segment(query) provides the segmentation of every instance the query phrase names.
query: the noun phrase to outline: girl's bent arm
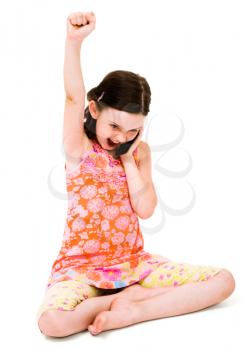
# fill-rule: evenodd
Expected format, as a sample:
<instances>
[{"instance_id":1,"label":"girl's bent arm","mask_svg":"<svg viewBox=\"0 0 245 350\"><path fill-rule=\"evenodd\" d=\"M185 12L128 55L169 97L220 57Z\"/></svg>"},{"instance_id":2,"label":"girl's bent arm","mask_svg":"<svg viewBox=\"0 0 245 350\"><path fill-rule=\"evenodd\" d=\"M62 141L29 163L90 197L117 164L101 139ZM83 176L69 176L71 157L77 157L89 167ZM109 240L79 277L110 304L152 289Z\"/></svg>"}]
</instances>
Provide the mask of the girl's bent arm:
<instances>
[{"instance_id":1,"label":"girl's bent arm","mask_svg":"<svg viewBox=\"0 0 245 350\"><path fill-rule=\"evenodd\" d=\"M126 173L126 174L130 197L130 201L133 208L136 214L142 219L146 219L151 217L157 204L157 196L153 185L151 179L147 176L145 170L142 174L140 170L137 166L133 157L132 157L122 162ZM146 172L149 173L149 171Z\"/></svg>"}]
</instances>

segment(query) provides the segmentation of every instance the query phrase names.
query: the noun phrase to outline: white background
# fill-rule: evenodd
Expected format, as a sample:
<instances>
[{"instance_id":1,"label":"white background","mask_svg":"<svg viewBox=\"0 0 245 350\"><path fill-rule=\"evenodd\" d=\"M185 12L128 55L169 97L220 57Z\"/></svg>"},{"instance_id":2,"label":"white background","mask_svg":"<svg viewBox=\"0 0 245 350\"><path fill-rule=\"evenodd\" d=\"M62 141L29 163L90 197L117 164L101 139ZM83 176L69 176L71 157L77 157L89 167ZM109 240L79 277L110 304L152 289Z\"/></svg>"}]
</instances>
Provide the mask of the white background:
<instances>
[{"instance_id":1,"label":"white background","mask_svg":"<svg viewBox=\"0 0 245 350\"><path fill-rule=\"evenodd\" d=\"M231 1L113 1L30 1L1 3L0 14L1 63L0 67L1 109L0 129L1 155L1 249L2 295L1 315L4 322L0 341L7 349L18 345L38 349L75 349L87 346L91 349L114 347L121 349L129 344L144 349L155 346L171 349L215 349L244 349L242 333L244 326L244 246L242 242L244 233L244 177L244 139L245 52L244 48L245 32L243 1ZM61 141L64 103L63 70L66 17L76 11L93 11L97 17L96 29L83 43L81 58L86 91L98 84L108 72L118 69L131 70L145 77L151 86L152 102L148 119L155 117L148 134L143 136L152 149L152 168L155 187L164 204L176 210L186 207L191 199L191 186L196 196L193 208L182 215L172 215L165 212L165 221L157 233L153 233L153 227L160 223L162 214L159 205L150 219L140 221L145 240L145 251L160 253L176 261L219 266L231 270L236 280L236 290L226 301L210 309L188 315L151 321L118 330L109 331L95 337L86 332L59 339L47 338L40 333L35 318L47 281L51 266L57 255L61 245L67 210L65 186L64 157ZM193 165L187 175L180 177L159 173L155 167L161 156L161 165L171 171L180 171L188 165L188 154ZM183 123L185 132L181 141L167 153L155 151L154 145L168 144L180 133L179 120Z\"/></svg>"}]
</instances>

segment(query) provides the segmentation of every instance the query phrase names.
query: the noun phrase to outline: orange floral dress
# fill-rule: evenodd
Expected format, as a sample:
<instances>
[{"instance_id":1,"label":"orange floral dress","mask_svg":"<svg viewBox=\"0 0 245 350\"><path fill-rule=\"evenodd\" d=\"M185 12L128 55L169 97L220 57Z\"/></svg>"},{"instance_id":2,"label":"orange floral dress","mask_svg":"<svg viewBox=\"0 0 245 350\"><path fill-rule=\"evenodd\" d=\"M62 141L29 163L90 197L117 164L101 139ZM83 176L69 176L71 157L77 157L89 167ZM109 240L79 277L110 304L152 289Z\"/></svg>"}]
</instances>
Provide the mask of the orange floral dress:
<instances>
[{"instance_id":1,"label":"orange floral dress","mask_svg":"<svg viewBox=\"0 0 245 350\"><path fill-rule=\"evenodd\" d=\"M65 165L68 200L68 211L61 249L55 261L52 266L52 270L48 281L47 288L58 282L70 280L82 281L98 288L108 289L125 287L137 282L149 275L155 269L170 259L144 251L144 242L138 219L131 205L125 171L121 159L117 160L106 150L93 140L92 149L85 152L79 164L73 170L68 170ZM137 147L133 153L137 165L139 163Z\"/></svg>"}]
</instances>

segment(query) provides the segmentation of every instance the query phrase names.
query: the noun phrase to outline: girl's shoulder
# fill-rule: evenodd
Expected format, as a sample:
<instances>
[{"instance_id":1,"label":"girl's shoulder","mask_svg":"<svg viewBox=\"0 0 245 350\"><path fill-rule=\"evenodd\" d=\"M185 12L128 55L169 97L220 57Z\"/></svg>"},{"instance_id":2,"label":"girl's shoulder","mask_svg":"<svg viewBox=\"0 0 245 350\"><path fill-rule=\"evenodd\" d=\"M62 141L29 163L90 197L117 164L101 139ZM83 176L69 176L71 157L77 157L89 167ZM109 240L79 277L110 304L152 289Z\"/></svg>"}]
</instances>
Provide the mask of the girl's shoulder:
<instances>
[{"instance_id":1,"label":"girl's shoulder","mask_svg":"<svg viewBox=\"0 0 245 350\"><path fill-rule=\"evenodd\" d=\"M75 169L80 163L86 154L93 150L93 143L88 137L85 132L83 135L82 146L81 145L80 149L75 150L72 154L66 154L65 157L66 158L65 163L65 169L69 172Z\"/></svg>"}]
</instances>

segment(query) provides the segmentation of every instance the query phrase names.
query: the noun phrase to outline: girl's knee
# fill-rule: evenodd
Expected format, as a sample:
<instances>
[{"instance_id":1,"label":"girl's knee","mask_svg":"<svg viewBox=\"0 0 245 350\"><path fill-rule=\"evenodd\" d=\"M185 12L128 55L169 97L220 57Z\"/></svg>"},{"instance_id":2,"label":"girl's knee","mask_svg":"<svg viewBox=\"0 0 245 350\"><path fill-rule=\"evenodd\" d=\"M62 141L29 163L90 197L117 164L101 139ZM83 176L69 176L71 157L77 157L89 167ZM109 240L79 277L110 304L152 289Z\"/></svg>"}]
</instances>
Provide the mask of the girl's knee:
<instances>
[{"instance_id":1,"label":"girl's knee","mask_svg":"<svg viewBox=\"0 0 245 350\"><path fill-rule=\"evenodd\" d=\"M38 325L41 332L45 335L51 337L62 337L66 336L68 323L66 319L66 317L70 311L62 311L54 309L51 309L44 312L43 312L38 321Z\"/></svg>"},{"instance_id":2,"label":"girl's knee","mask_svg":"<svg viewBox=\"0 0 245 350\"><path fill-rule=\"evenodd\" d=\"M226 269L222 269L218 274L218 277L222 279L224 283L224 293L228 295L225 296L227 297L232 294L235 289L236 283L235 284L235 279L233 275L230 271Z\"/></svg>"}]
</instances>

